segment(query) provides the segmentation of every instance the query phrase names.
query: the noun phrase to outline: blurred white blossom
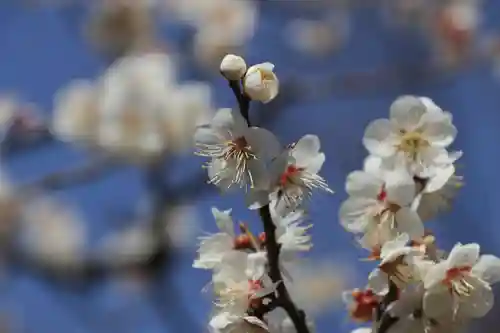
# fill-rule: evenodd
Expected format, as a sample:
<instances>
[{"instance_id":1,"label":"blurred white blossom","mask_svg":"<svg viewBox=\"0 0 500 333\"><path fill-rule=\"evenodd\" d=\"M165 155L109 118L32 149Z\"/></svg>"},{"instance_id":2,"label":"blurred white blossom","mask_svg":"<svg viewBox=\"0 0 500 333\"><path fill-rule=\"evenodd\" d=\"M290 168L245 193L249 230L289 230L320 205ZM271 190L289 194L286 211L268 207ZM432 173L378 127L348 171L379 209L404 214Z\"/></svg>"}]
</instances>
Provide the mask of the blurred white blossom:
<instances>
[{"instance_id":1,"label":"blurred white blossom","mask_svg":"<svg viewBox=\"0 0 500 333\"><path fill-rule=\"evenodd\" d=\"M44 264L59 266L78 268L83 258L86 239L86 229L76 211L67 205L50 198L39 198L29 203L23 207L23 218L26 244L30 253Z\"/></svg>"},{"instance_id":2,"label":"blurred white blossom","mask_svg":"<svg viewBox=\"0 0 500 333\"><path fill-rule=\"evenodd\" d=\"M163 53L146 53L144 54L131 54L116 61L96 82L74 81L56 95L53 128L54 132L66 140L81 142L104 150L115 155L125 157L131 160L139 161L168 152L182 152L192 145L192 136L197 125L205 123L211 110L211 93L208 87L200 83L188 83L180 85L176 83L175 65L171 57Z\"/></svg>"}]
</instances>

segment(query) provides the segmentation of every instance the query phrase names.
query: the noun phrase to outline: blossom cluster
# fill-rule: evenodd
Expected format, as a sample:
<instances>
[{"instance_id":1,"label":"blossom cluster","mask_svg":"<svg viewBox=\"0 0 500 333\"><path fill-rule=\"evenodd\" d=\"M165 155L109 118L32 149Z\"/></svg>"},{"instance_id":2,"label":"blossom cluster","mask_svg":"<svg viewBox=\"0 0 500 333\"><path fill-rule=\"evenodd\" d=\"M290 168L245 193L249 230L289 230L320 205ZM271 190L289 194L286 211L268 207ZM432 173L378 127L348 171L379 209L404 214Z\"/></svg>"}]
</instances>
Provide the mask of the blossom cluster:
<instances>
[{"instance_id":1,"label":"blossom cluster","mask_svg":"<svg viewBox=\"0 0 500 333\"><path fill-rule=\"evenodd\" d=\"M87 147L131 160L146 160L163 155L167 152L180 153L192 145L192 137L197 125L202 124L210 113L211 93L207 85L197 82L177 84L175 66L171 56L161 52L147 52L145 53L132 53L116 60L99 79L94 82L86 80L75 80L59 91L55 98L54 118L52 128L53 133L64 141L80 144Z\"/></svg>"},{"instance_id":2,"label":"blossom cluster","mask_svg":"<svg viewBox=\"0 0 500 333\"><path fill-rule=\"evenodd\" d=\"M458 332L470 319L484 316L493 306L492 284L500 281L500 259L492 255L480 255L480 247L477 243L465 244L457 243L449 254L437 248L435 236L423 224L450 206L451 201L462 183L462 178L456 175L455 164L462 154L449 149L457 133L451 114L444 111L428 98L413 96L401 96L391 104L389 119L377 119L370 123L365 131L363 143L369 154L365 161L363 170L354 171L347 176L346 191L350 197L339 208L339 219L344 228L355 235L357 242L368 251L368 260L375 261L379 265L369 275L366 287L345 292L344 298L352 318L358 322L372 322L372 327L359 329L354 332L437 332Z\"/></svg>"},{"instance_id":3,"label":"blossom cluster","mask_svg":"<svg viewBox=\"0 0 500 333\"><path fill-rule=\"evenodd\" d=\"M339 209L340 223L368 253L367 260L378 263L370 274L366 287L343 292L343 297L353 320L365 323L372 322L371 327L361 328L354 332L458 332L470 319L484 316L493 306L492 284L500 280L500 259L492 255L480 255L479 245L457 243L448 255L438 248L433 234L423 224L449 208L462 182L462 177L456 175L455 165L463 153L450 148L457 134L451 113L444 111L428 98L408 95L397 98L390 107L390 119L376 119L365 130L363 143L369 154L362 169L348 174L345 188L348 196ZM244 189L248 208L259 211L264 231L255 237L246 223L239 223L239 233L235 231L231 210L212 210L219 232L201 237L195 268L212 270L212 289L216 299L209 327L212 332L310 332L313 328L303 310L297 307L288 290L295 286L287 266L313 245L307 231L312 224L305 224L307 203L315 190L332 191L319 173L325 160L317 135L306 135L295 143L283 147L272 133L251 123L249 107L251 101L270 102L278 95L279 82L271 62L250 66L240 56L228 55L221 61L220 70L236 96L240 110L220 109L209 124L199 127L195 134L197 154L209 158L207 165L209 182L224 191ZM273 314L277 308L283 308L288 315L277 320ZM289 325L284 329L286 319Z\"/></svg>"},{"instance_id":4,"label":"blossom cluster","mask_svg":"<svg viewBox=\"0 0 500 333\"><path fill-rule=\"evenodd\" d=\"M265 230L256 237L243 222L239 226L240 233L236 233L230 210L221 211L213 207L212 212L219 230L218 232L201 238L198 257L192 265L196 268L212 270L212 285L216 300L213 315L209 325L211 332L249 332L260 331L284 332L299 326L307 332L310 328L302 311L296 308L288 291L293 281L287 266L312 247L305 210L308 201L316 189L332 192L322 177L318 174L325 160L325 156L320 150L320 139L314 135L306 135L297 142L286 146L281 145L276 137L269 131L251 124L249 113L249 105L251 101L269 102L277 96L279 89L279 81L270 62L247 67L245 60L239 56L227 55L222 61L220 68L222 74L228 81L238 100L239 110L224 108L219 110L209 124L198 128L195 134L197 154L209 158L207 165L209 182L226 192L238 188L245 190L247 204L250 209L258 210ZM273 313L276 308L283 308L290 318L276 317Z\"/></svg>"}]
</instances>

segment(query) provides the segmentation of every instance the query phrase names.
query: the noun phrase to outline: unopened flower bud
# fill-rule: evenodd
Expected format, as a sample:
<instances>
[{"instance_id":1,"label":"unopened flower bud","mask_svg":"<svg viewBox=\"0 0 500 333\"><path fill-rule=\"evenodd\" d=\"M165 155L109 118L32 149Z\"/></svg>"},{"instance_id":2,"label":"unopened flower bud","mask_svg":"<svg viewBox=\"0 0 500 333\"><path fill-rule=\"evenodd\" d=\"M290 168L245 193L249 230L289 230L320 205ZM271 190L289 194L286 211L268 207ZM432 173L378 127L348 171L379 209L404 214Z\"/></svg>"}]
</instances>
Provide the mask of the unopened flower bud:
<instances>
[{"instance_id":1,"label":"unopened flower bud","mask_svg":"<svg viewBox=\"0 0 500 333\"><path fill-rule=\"evenodd\" d=\"M223 59L220 65L220 70L223 76L227 79L232 81L236 81L242 79L245 74L247 67L245 60L241 57L236 55L231 54L227 54Z\"/></svg>"},{"instance_id":2,"label":"unopened flower bud","mask_svg":"<svg viewBox=\"0 0 500 333\"><path fill-rule=\"evenodd\" d=\"M266 62L267 63L258 64L250 67L246 73L244 79L244 91L251 99L267 103L273 100L277 95L279 91L279 82L277 76L273 73L274 66L272 63Z\"/></svg>"}]
</instances>

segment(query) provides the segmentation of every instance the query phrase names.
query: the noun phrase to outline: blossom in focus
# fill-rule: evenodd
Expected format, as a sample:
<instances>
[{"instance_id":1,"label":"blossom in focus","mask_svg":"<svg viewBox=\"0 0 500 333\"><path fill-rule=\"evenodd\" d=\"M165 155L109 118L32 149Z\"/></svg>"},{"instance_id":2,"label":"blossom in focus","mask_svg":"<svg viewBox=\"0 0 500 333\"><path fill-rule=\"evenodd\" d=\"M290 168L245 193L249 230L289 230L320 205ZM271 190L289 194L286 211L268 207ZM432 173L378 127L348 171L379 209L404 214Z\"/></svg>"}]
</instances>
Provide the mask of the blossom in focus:
<instances>
[{"instance_id":1,"label":"blossom in focus","mask_svg":"<svg viewBox=\"0 0 500 333\"><path fill-rule=\"evenodd\" d=\"M223 59L220 66L220 70L222 74L226 79L234 81L240 80L245 74L247 70L247 66L245 61L242 57L231 54L227 54Z\"/></svg>"},{"instance_id":2,"label":"blossom in focus","mask_svg":"<svg viewBox=\"0 0 500 333\"><path fill-rule=\"evenodd\" d=\"M454 141L457 131L451 121L450 116L442 112L429 112L425 104L420 98L413 96L402 96L395 100L390 108L390 119L377 119L370 123L366 129L363 141L364 146L372 154L384 158L393 158L403 161L416 176L427 177L443 164L448 164L453 161L446 148Z\"/></svg>"},{"instance_id":3,"label":"blossom in focus","mask_svg":"<svg viewBox=\"0 0 500 333\"><path fill-rule=\"evenodd\" d=\"M493 307L493 293L490 286L500 281L500 259L492 255L480 255L480 246L474 243L464 245L458 242L452 249L447 259L436 264L429 269L424 279L424 285L426 289L423 308L427 316L434 318L439 318L452 312L454 317L476 318L484 316Z\"/></svg>"},{"instance_id":4,"label":"blossom in focus","mask_svg":"<svg viewBox=\"0 0 500 333\"><path fill-rule=\"evenodd\" d=\"M318 137L314 135L305 135L294 145L286 150L273 160L269 169L270 177L270 191L251 191L246 198L247 204L250 209L257 209L271 202L271 205L276 212L282 216L284 216L302 207L306 200L310 199L314 190L319 189L329 193L333 193L324 179L318 174L325 160L325 155L320 150L320 141Z\"/></svg>"},{"instance_id":5,"label":"blossom in focus","mask_svg":"<svg viewBox=\"0 0 500 333\"><path fill-rule=\"evenodd\" d=\"M383 179L364 171L355 171L348 175L346 183L346 190L350 197L340 206L339 215L341 223L348 231L355 233L379 232L381 228L394 229L401 233L408 233L412 239L420 239L424 233L424 227L418 215L410 206L415 196L415 185L412 177L403 169L398 169L387 173Z\"/></svg>"},{"instance_id":6,"label":"blossom in focus","mask_svg":"<svg viewBox=\"0 0 500 333\"><path fill-rule=\"evenodd\" d=\"M247 71L243 80L244 90L247 95L253 100L259 101L265 103L272 101L278 94L279 90L279 80L273 71L275 66L271 63L267 62L251 66Z\"/></svg>"},{"instance_id":7,"label":"blossom in focus","mask_svg":"<svg viewBox=\"0 0 500 333\"><path fill-rule=\"evenodd\" d=\"M256 127L249 127L246 121L238 111L234 112L230 109L220 109L213 118L210 127L199 127L195 134L195 139L198 150L197 155L211 158L208 167L209 181L223 190L228 190L235 185L244 188L267 189L269 185L269 179L266 167L266 161L276 156L280 150L280 144L272 133L264 129Z\"/></svg>"},{"instance_id":8,"label":"blossom in focus","mask_svg":"<svg viewBox=\"0 0 500 333\"><path fill-rule=\"evenodd\" d=\"M381 261L377 268L369 275L369 286L378 294L383 294L387 291L389 279L401 289L410 282L420 280L420 276L415 264L415 259L424 255L418 249L408 246L409 240L409 236L403 233L396 238L385 243L381 250L380 257Z\"/></svg>"},{"instance_id":9,"label":"blossom in focus","mask_svg":"<svg viewBox=\"0 0 500 333\"><path fill-rule=\"evenodd\" d=\"M455 168L452 164L448 168L444 168L437 171L436 177L442 178L436 183L433 176L426 183L423 189L416 198L412 206L415 209L422 220L430 220L438 215L439 213L448 211L451 207L453 200L456 196L458 191L463 185L463 177L455 175ZM434 184L438 186L433 186Z\"/></svg>"},{"instance_id":10,"label":"blossom in focus","mask_svg":"<svg viewBox=\"0 0 500 333\"><path fill-rule=\"evenodd\" d=\"M298 211L291 213L284 217L274 216L273 220L276 225L276 241L281 245L280 250L280 256L281 260L289 260L295 258L296 253L309 251L312 248L311 237L307 232L312 226L312 224L304 225L305 217L304 212Z\"/></svg>"},{"instance_id":11,"label":"blossom in focus","mask_svg":"<svg viewBox=\"0 0 500 333\"><path fill-rule=\"evenodd\" d=\"M210 321L209 325L210 329L217 331L223 330L233 325L241 324L242 321L248 321L259 326L268 327L257 318L247 315L250 308L258 308L262 303L262 298L273 293L276 289L277 283L273 283L265 272L265 263L266 265L265 253L254 255L241 252L236 252L223 258L222 263L215 272L213 278L217 300L215 303L216 308L215 314Z\"/></svg>"},{"instance_id":12,"label":"blossom in focus","mask_svg":"<svg viewBox=\"0 0 500 333\"><path fill-rule=\"evenodd\" d=\"M378 305L380 300L378 295L375 294L373 290L369 289L362 290L358 289L343 292L343 299L348 309L351 318L358 322L370 322L373 318L373 312Z\"/></svg>"},{"instance_id":13,"label":"blossom in focus","mask_svg":"<svg viewBox=\"0 0 500 333\"><path fill-rule=\"evenodd\" d=\"M220 264L224 256L229 253L236 250L236 235L234 229L233 221L230 214L232 210L220 211L216 207L212 208L212 213L219 229L218 233L207 236L200 237L201 240L198 251L198 258L194 261L193 266L194 268L211 269Z\"/></svg>"}]
</instances>

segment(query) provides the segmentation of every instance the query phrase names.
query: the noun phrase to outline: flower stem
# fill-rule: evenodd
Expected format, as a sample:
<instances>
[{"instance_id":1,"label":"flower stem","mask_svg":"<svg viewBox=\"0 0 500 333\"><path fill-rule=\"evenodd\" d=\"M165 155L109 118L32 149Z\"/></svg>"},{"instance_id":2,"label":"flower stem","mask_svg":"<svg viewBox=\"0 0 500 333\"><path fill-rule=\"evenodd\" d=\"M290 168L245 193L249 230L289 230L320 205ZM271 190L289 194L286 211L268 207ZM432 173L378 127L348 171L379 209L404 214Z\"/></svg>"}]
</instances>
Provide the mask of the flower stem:
<instances>
[{"instance_id":1,"label":"flower stem","mask_svg":"<svg viewBox=\"0 0 500 333\"><path fill-rule=\"evenodd\" d=\"M242 91L239 81L229 81L229 85L233 92L237 100L240 112L243 117L244 117L248 124L248 126L251 126L251 124L249 116L250 100Z\"/></svg>"},{"instance_id":2,"label":"flower stem","mask_svg":"<svg viewBox=\"0 0 500 333\"><path fill-rule=\"evenodd\" d=\"M287 313L294 325L297 333L310 333L306 323L305 313L302 310L298 309L292 300L286 287L283 281L283 277L279 268L279 262L280 246L277 242L275 233L276 227L272 219L269 207L269 204L259 209L259 211L266 235L266 246L269 269L269 275L273 283L280 282L277 287L277 297L278 303Z\"/></svg>"},{"instance_id":3,"label":"flower stem","mask_svg":"<svg viewBox=\"0 0 500 333\"><path fill-rule=\"evenodd\" d=\"M387 311L388 306L393 302L397 300L399 292L397 285L389 279L389 291L384 297L379 306L377 310L377 316L376 320L378 321L377 325L377 329L375 333L384 333L388 332L391 327L399 321L399 318L391 316Z\"/></svg>"}]
</instances>

